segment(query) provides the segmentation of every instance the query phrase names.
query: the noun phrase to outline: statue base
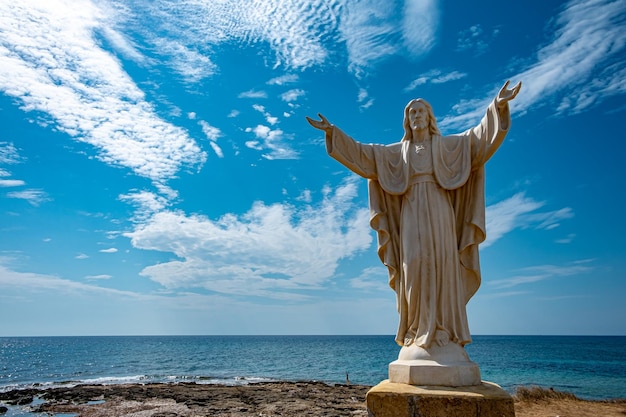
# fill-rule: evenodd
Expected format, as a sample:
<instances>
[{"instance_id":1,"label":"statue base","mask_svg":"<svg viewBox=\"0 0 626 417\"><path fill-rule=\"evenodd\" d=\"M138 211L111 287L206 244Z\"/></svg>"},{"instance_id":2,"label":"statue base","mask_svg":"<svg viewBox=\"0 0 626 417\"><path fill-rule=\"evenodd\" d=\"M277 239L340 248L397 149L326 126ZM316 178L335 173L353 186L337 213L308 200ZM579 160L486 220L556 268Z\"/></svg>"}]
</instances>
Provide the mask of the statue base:
<instances>
[{"instance_id":1,"label":"statue base","mask_svg":"<svg viewBox=\"0 0 626 417\"><path fill-rule=\"evenodd\" d=\"M481 380L480 371L478 365L470 361L445 364L441 364L437 362L428 360L397 360L389 364L389 381L394 383L414 385L445 386L454 387L469 386L473 386L481 384Z\"/></svg>"},{"instance_id":2,"label":"statue base","mask_svg":"<svg viewBox=\"0 0 626 417\"><path fill-rule=\"evenodd\" d=\"M481 385L481 377L478 365L470 360L464 348L456 343L449 343L443 346L434 345L428 349L413 344L409 346L402 347L398 360L389 363L389 382L396 383L414 385L443 386L449 386L453 387Z\"/></svg>"},{"instance_id":3,"label":"statue base","mask_svg":"<svg viewBox=\"0 0 626 417\"><path fill-rule=\"evenodd\" d=\"M489 382L482 382L478 385L466 387L417 386L394 383L385 380L370 390L365 397L369 417L515 417L514 403L512 397L497 385Z\"/></svg>"}]
</instances>

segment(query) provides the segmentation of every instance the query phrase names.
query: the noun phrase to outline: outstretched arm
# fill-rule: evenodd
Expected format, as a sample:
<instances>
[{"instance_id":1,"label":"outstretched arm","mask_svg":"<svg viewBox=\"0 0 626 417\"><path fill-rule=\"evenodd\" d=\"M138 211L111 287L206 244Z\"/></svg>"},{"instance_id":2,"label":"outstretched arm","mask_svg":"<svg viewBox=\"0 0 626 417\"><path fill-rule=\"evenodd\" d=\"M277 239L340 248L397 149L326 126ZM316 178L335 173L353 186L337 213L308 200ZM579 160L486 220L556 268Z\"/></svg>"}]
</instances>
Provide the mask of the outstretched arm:
<instances>
[{"instance_id":1,"label":"outstretched arm","mask_svg":"<svg viewBox=\"0 0 626 417\"><path fill-rule=\"evenodd\" d=\"M505 107L508 103L508 102L512 100L516 97L519 92L521 88L521 81L516 84L511 90L507 88L510 82L507 80L503 87L500 90L495 100L496 104L499 108Z\"/></svg>"},{"instance_id":2,"label":"outstretched arm","mask_svg":"<svg viewBox=\"0 0 626 417\"><path fill-rule=\"evenodd\" d=\"M321 120L316 120L312 119L308 116L306 116L306 121L312 126L317 129L322 130L327 133L330 134L333 130L333 126L328 120L328 119L323 116L322 113L317 113L317 114Z\"/></svg>"}]
</instances>

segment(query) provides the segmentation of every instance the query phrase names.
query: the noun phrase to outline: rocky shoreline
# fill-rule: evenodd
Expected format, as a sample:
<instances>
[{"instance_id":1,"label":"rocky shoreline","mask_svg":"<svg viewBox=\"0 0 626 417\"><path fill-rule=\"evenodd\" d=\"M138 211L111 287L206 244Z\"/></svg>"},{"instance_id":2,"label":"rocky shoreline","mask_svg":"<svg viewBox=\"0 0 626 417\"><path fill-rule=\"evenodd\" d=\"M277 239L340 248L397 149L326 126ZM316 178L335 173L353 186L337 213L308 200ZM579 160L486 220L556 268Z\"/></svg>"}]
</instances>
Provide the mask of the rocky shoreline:
<instances>
[{"instance_id":1,"label":"rocky shoreline","mask_svg":"<svg viewBox=\"0 0 626 417\"><path fill-rule=\"evenodd\" d=\"M16 390L0 393L0 407L4 405L30 406L31 411L52 414L58 413L86 417L182 417L200 416L229 417L308 416L315 417L366 417L365 396L370 387L359 385L330 385L319 382L266 382L244 385L231 386L188 383L164 384L80 385L73 387ZM516 417L562 416L596 416L617 417L626 415L626 400L600 401L583 401L572 395L539 389L532 394L517 395L515 399Z\"/></svg>"}]
</instances>

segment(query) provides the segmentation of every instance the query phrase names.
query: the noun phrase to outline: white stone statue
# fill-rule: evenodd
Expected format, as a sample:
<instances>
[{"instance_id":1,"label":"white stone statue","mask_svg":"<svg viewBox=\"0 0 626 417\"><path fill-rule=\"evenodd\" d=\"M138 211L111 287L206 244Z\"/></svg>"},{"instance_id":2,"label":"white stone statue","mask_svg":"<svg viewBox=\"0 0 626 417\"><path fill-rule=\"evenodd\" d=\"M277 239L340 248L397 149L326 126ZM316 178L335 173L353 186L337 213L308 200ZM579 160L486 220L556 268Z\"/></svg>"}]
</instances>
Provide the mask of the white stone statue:
<instances>
[{"instance_id":1,"label":"white stone statue","mask_svg":"<svg viewBox=\"0 0 626 417\"><path fill-rule=\"evenodd\" d=\"M325 132L327 150L330 155L355 173L368 179L371 216L370 225L378 234L378 256L388 269L390 286L397 293L397 306L400 318L396 341L402 347L398 360L390 364L390 380L418 385L474 385L481 382L478 368L467 356L463 346L471 342L465 305L479 288L481 279L479 265L478 245L485 237L484 165L501 144L510 126L509 101L515 98L521 87L521 82L510 90L508 80L488 108L480 124L460 134L441 136L431 106L423 99L412 100L405 108L403 125L405 133L401 141L389 145L363 144L352 139L319 113L320 121L306 117L312 126ZM431 366L438 375L431 375L423 366ZM441 374L440 366L447 367L449 372Z\"/></svg>"}]
</instances>

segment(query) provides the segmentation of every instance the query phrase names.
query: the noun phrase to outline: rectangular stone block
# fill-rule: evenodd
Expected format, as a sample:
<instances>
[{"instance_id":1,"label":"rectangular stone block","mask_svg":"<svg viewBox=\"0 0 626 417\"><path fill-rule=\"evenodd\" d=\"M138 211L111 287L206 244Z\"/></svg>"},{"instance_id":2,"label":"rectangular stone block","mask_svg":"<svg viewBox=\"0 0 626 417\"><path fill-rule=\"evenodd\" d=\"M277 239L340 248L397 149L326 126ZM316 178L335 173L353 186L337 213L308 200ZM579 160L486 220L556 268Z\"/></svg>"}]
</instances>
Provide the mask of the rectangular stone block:
<instances>
[{"instance_id":1,"label":"rectangular stone block","mask_svg":"<svg viewBox=\"0 0 626 417\"><path fill-rule=\"evenodd\" d=\"M460 387L421 386L393 383L385 380L370 390L366 396L367 409L370 417L515 417L514 404L512 397L497 385L492 383L483 381L480 385Z\"/></svg>"}]
</instances>

